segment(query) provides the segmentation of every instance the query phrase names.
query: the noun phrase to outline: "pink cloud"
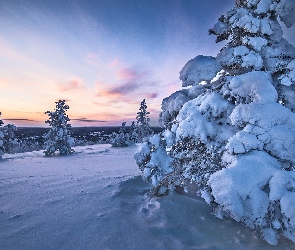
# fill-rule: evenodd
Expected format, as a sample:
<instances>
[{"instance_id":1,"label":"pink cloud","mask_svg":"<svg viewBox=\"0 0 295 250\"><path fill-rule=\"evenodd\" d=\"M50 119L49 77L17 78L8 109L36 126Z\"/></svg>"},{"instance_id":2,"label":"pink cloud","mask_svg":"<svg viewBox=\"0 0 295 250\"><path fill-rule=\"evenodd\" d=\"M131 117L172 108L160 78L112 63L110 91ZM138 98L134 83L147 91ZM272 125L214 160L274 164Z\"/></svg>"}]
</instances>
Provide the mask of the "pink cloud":
<instances>
[{"instance_id":1,"label":"pink cloud","mask_svg":"<svg viewBox=\"0 0 295 250\"><path fill-rule=\"evenodd\" d=\"M159 97L158 96L158 94L156 93L148 93L146 94L147 98L152 99Z\"/></svg>"},{"instance_id":2,"label":"pink cloud","mask_svg":"<svg viewBox=\"0 0 295 250\"><path fill-rule=\"evenodd\" d=\"M77 119L71 119L71 121L76 121L88 123L103 123L108 121L95 119L80 118L75 118Z\"/></svg>"},{"instance_id":3,"label":"pink cloud","mask_svg":"<svg viewBox=\"0 0 295 250\"><path fill-rule=\"evenodd\" d=\"M123 68L125 69L121 69L116 72L117 76L119 80L124 80L133 81L141 79L146 74L138 71L138 70L131 68Z\"/></svg>"},{"instance_id":4,"label":"pink cloud","mask_svg":"<svg viewBox=\"0 0 295 250\"><path fill-rule=\"evenodd\" d=\"M100 97L104 97L115 100L119 100L123 102L133 103L137 103L140 98L154 99L158 97L157 88L158 83L149 79L146 79L150 76L145 71L135 68L129 67L131 68L122 68L116 71L118 80L116 85L110 86L104 83L97 83L97 89L96 96ZM151 86L155 86L152 89Z\"/></svg>"},{"instance_id":5,"label":"pink cloud","mask_svg":"<svg viewBox=\"0 0 295 250\"><path fill-rule=\"evenodd\" d=\"M103 85L98 85L98 90L96 96L119 100L124 102L128 102L130 104L134 104L138 103L138 100L144 98L150 99L154 99L158 97L158 94L154 92L150 92L150 90L144 90L143 83L135 82L128 82L118 86L106 89L101 86Z\"/></svg>"},{"instance_id":6,"label":"pink cloud","mask_svg":"<svg viewBox=\"0 0 295 250\"><path fill-rule=\"evenodd\" d=\"M8 79L0 78L0 86L4 87L9 85L10 81Z\"/></svg>"},{"instance_id":7,"label":"pink cloud","mask_svg":"<svg viewBox=\"0 0 295 250\"><path fill-rule=\"evenodd\" d=\"M100 58L99 57L99 55L95 53L90 53L88 55L87 53L86 59L88 60L92 60Z\"/></svg>"},{"instance_id":8,"label":"pink cloud","mask_svg":"<svg viewBox=\"0 0 295 250\"><path fill-rule=\"evenodd\" d=\"M119 98L124 101L125 97L129 100L131 96L135 94L137 90L141 88L141 84L137 82L127 82L122 84L121 84L118 86L112 87L107 89L103 88L101 84L98 84L98 90L96 96L102 96L112 98Z\"/></svg>"},{"instance_id":9,"label":"pink cloud","mask_svg":"<svg viewBox=\"0 0 295 250\"><path fill-rule=\"evenodd\" d=\"M74 90L83 89L85 88L82 83L76 80L72 80L72 81L64 83L57 83L57 85L60 91L62 92Z\"/></svg>"},{"instance_id":10,"label":"pink cloud","mask_svg":"<svg viewBox=\"0 0 295 250\"><path fill-rule=\"evenodd\" d=\"M101 63L99 59L100 59L100 55L95 53L90 53L86 55L86 57L85 61L90 64L96 67L101 67L102 64Z\"/></svg>"},{"instance_id":11,"label":"pink cloud","mask_svg":"<svg viewBox=\"0 0 295 250\"><path fill-rule=\"evenodd\" d=\"M120 63L118 59L117 59L113 61L109 64L109 66L111 69L119 65L119 63Z\"/></svg>"}]
</instances>

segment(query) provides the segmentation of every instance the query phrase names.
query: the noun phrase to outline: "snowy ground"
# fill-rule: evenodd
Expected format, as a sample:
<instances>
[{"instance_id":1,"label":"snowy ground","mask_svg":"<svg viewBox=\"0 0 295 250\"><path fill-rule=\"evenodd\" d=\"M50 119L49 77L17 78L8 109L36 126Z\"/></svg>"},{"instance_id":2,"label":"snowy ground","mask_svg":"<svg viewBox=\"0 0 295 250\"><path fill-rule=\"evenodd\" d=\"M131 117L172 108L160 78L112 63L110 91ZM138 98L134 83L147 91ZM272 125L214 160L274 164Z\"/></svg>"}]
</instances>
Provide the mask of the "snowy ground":
<instances>
[{"instance_id":1,"label":"snowy ground","mask_svg":"<svg viewBox=\"0 0 295 250\"><path fill-rule=\"evenodd\" d=\"M220 220L211 215L210 207L201 200L195 199L176 193L163 198L151 200L145 199L144 194L149 190L149 185L143 182L133 158L136 147L120 148L112 148L108 145L92 145L94 146L76 147L73 156L44 158L41 151L11 155L4 155L0 165L0 250L19 249L25 250L30 249L135 249L227 249L295 249L295 244L286 240L280 240L278 246L274 247L261 240L258 233L230 220Z\"/></svg>"}]
</instances>

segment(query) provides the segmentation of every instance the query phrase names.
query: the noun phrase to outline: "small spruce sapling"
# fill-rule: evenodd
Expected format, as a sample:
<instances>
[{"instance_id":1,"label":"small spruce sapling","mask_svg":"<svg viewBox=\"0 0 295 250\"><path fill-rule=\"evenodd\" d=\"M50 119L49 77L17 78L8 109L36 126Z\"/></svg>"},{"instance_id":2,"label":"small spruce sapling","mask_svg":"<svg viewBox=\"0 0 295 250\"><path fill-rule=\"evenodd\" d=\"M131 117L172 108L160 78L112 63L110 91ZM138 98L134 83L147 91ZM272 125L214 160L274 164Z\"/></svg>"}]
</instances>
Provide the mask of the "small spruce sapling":
<instances>
[{"instance_id":1,"label":"small spruce sapling","mask_svg":"<svg viewBox=\"0 0 295 250\"><path fill-rule=\"evenodd\" d=\"M4 131L3 129L4 135L4 139L3 143L5 152L10 154L18 152L18 149L19 145L18 141L15 137L15 136L14 132L18 129L17 128L14 124L8 124L4 126Z\"/></svg>"},{"instance_id":2,"label":"small spruce sapling","mask_svg":"<svg viewBox=\"0 0 295 250\"><path fill-rule=\"evenodd\" d=\"M53 111L49 111L45 112L50 118L44 122L51 127L48 133L44 136L46 141L45 142L45 150L44 152L45 156L50 156L54 155L57 150L59 151L60 155L65 155L73 153L75 151L70 147L74 146L74 138L72 138L69 129L72 126L68 122L70 120L66 112L69 108L69 106L65 104L65 100L59 100L56 104L56 109Z\"/></svg>"},{"instance_id":3,"label":"small spruce sapling","mask_svg":"<svg viewBox=\"0 0 295 250\"><path fill-rule=\"evenodd\" d=\"M4 127L0 132L0 159L4 153L14 153L17 151L18 143L16 139L14 137L14 131L16 131L16 126L12 124L9 124L5 126ZM0 120L0 126L2 126L4 124L2 120ZM0 114L1 116L1 111Z\"/></svg>"},{"instance_id":4,"label":"small spruce sapling","mask_svg":"<svg viewBox=\"0 0 295 250\"><path fill-rule=\"evenodd\" d=\"M151 119L147 116L151 113L147 111L147 106L145 100L145 98L141 103L140 105L139 112L137 112L137 118L136 116L137 124L137 128L138 138L139 142L142 142L148 139L153 133L153 132L149 124L150 120Z\"/></svg>"},{"instance_id":5,"label":"small spruce sapling","mask_svg":"<svg viewBox=\"0 0 295 250\"><path fill-rule=\"evenodd\" d=\"M129 144L132 145L138 142L138 136L137 129L136 125L134 121L132 121L132 123L130 127L128 135L129 135L128 141L129 139Z\"/></svg>"},{"instance_id":6,"label":"small spruce sapling","mask_svg":"<svg viewBox=\"0 0 295 250\"><path fill-rule=\"evenodd\" d=\"M124 147L128 146L128 133L126 133L126 122L123 122L119 130L119 133L115 133L114 131L110 137L110 142L113 147Z\"/></svg>"}]
</instances>

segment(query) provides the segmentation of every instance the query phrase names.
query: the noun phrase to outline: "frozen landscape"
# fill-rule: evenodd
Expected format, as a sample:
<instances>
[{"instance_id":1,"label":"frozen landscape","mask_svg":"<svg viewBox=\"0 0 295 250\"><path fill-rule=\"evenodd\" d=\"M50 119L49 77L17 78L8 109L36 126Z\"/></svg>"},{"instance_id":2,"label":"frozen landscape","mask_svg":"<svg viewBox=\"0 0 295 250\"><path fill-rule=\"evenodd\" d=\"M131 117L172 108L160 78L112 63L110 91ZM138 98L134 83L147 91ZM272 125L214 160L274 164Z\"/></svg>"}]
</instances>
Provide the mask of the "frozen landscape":
<instances>
[{"instance_id":1,"label":"frozen landscape","mask_svg":"<svg viewBox=\"0 0 295 250\"><path fill-rule=\"evenodd\" d=\"M145 195L151 187L149 183L144 183L139 170L133 158L138 147L113 148L109 144L78 147L74 148L76 153L66 156L44 157L42 151L10 155L6 153L0 163L0 249L31 249L164 249L295 249L295 244L281 237L277 246L271 246L260 238L260 233L250 229L230 219L220 220L211 214L212 210L202 199L194 198L174 192L167 196L150 200Z\"/></svg>"},{"instance_id":2,"label":"frozen landscape","mask_svg":"<svg viewBox=\"0 0 295 250\"><path fill-rule=\"evenodd\" d=\"M216 42L226 42L216 56L198 54L184 65L179 74L183 86L162 101L158 122L161 127L158 133L150 128L150 113L144 96L135 120L128 127L124 121L119 130L94 143L109 143L95 145L85 138L77 141L72 134L67 102L71 101L66 98L56 101L54 110L45 112L48 117L45 123L51 127L42 138L43 151L23 150L32 148L13 137L16 126L7 123L0 132L0 220L1 234L0 249L248 249L295 249L295 43L287 41L286 30L295 24L295 0L235 0L235 6L220 17L208 34L216 36ZM122 85L105 94L116 93L116 102L120 100L117 94L133 88L136 78L130 77L127 87ZM153 93L149 98L157 97L158 93ZM83 122L88 118L80 118ZM4 124L0 119L0 126ZM20 145L24 145L21 152Z\"/></svg>"}]
</instances>

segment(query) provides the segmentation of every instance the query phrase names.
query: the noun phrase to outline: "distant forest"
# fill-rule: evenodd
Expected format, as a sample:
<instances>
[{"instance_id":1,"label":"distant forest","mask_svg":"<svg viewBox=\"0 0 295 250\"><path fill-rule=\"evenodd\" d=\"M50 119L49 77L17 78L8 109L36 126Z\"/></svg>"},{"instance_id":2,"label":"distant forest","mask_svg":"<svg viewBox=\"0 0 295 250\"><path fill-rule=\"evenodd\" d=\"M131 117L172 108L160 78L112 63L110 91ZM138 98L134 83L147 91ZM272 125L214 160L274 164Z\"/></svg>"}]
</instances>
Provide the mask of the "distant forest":
<instances>
[{"instance_id":1,"label":"distant forest","mask_svg":"<svg viewBox=\"0 0 295 250\"><path fill-rule=\"evenodd\" d=\"M80 136L87 135L91 134L92 133L98 132L106 134L110 134L114 132L118 133L120 128L120 126L104 126L100 127L73 127L69 129L72 133L75 138ZM21 138L23 138L35 136L41 136L48 132L50 128L48 127L17 127L17 130L14 132L16 137ZM157 133L162 132L163 128L159 127L151 127L154 132Z\"/></svg>"}]
</instances>

